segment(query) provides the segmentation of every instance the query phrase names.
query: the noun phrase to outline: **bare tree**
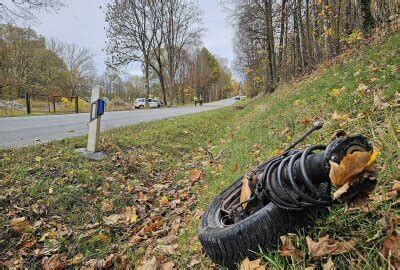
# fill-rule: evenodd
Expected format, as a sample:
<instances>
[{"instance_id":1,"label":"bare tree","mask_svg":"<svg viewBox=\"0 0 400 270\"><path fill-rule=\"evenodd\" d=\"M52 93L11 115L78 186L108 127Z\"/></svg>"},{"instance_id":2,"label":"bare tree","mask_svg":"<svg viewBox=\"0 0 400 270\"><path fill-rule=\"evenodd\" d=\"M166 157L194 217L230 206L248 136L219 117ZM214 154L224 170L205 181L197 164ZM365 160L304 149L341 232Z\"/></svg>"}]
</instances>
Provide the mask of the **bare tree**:
<instances>
[{"instance_id":1,"label":"bare tree","mask_svg":"<svg viewBox=\"0 0 400 270\"><path fill-rule=\"evenodd\" d=\"M91 79L95 76L95 70L94 57L92 53L86 48L80 47L76 44L72 43L63 43L56 40L51 40L47 45L49 49L59 55L64 61L67 68L67 73L65 77L67 87L70 91L70 95L74 96L81 90L85 88L90 88L90 83Z\"/></svg>"},{"instance_id":2,"label":"bare tree","mask_svg":"<svg viewBox=\"0 0 400 270\"><path fill-rule=\"evenodd\" d=\"M202 18L202 14L197 3L192 1L178 0L171 0L169 1L165 1L166 9L166 15L163 21L163 26L165 35L164 38L164 44L168 62L167 69L168 71L170 92L176 91L176 74L179 67L182 63L182 59L185 55L186 51L200 43L200 37L203 30L201 27ZM176 97L179 95L173 95Z\"/></svg>"},{"instance_id":3,"label":"bare tree","mask_svg":"<svg viewBox=\"0 0 400 270\"><path fill-rule=\"evenodd\" d=\"M37 21L36 13L42 10L47 10L45 11L54 10L58 10L66 5L60 0L5 0L0 3L0 22L15 24L18 22L28 22Z\"/></svg>"},{"instance_id":4,"label":"bare tree","mask_svg":"<svg viewBox=\"0 0 400 270\"><path fill-rule=\"evenodd\" d=\"M154 23L150 19L150 8L149 1L143 0L128 0L120 1L116 0L108 6L106 20L108 24L107 34L108 38L108 53L110 57L110 64L117 66L125 66L136 62L142 64L144 69L146 84L145 96L146 98L146 106L148 106L148 100L150 88L150 73L149 75L151 53L153 49L153 45L157 32L154 31Z\"/></svg>"}]
</instances>

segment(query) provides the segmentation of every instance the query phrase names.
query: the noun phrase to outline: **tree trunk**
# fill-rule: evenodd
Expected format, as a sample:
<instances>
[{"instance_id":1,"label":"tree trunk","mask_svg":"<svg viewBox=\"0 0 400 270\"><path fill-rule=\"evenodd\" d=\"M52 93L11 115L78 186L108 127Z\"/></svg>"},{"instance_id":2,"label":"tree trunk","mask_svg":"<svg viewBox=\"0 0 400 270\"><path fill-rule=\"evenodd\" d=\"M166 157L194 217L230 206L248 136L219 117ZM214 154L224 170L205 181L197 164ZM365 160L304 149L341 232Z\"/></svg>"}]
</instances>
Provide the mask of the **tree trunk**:
<instances>
[{"instance_id":1,"label":"tree trunk","mask_svg":"<svg viewBox=\"0 0 400 270\"><path fill-rule=\"evenodd\" d=\"M338 0L337 3L338 7L337 5L336 23L335 38L335 54L338 55L339 55L340 51L340 33L341 15L341 10L342 0Z\"/></svg>"},{"instance_id":2,"label":"tree trunk","mask_svg":"<svg viewBox=\"0 0 400 270\"><path fill-rule=\"evenodd\" d=\"M279 80L278 78L281 78L282 61L284 46L284 42L285 28L286 30L285 25L287 22L287 18L286 13L287 15L286 8L286 4L287 0L283 0L282 2L281 11L280 31L279 46L278 51L279 49L278 58L278 67L277 74L278 72L278 77L277 80Z\"/></svg>"},{"instance_id":3,"label":"tree trunk","mask_svg":"<svg viewBox=\"0 0 400 270\"><path fill-rule=\"evenodd\" d=\"M146 57L145 64L145 107L148 108L149 106L149 100L148 102L150 89L149 68L149 61L148 57Z\"/></svg>"},{"instance_id":4,"label":"tree trunk","mask_svg":"<svg viewBox=\"0 0 400 270\"><path fill-rule=\"evenodd\" d=\"M360 5L362 16L362 30L364 34L369 34L372 28L374 28L375 24L375 21L371 11L371 0L360 0Z\"/></svg>"},{"instance_id":5,"label":"tree trunk","mask_svg":"<svg viewBox=\"0 0 400 270\"><path fill-rule=\"evenodd\" d=\"M274 41L273 27L272 18L272 0L265 0L264 5L265 3L265 19L267 35L266 38L267 43L268 63L268 75L267 92L273 92L276 86L276 69Z\"/></svg>"}]
</instances>

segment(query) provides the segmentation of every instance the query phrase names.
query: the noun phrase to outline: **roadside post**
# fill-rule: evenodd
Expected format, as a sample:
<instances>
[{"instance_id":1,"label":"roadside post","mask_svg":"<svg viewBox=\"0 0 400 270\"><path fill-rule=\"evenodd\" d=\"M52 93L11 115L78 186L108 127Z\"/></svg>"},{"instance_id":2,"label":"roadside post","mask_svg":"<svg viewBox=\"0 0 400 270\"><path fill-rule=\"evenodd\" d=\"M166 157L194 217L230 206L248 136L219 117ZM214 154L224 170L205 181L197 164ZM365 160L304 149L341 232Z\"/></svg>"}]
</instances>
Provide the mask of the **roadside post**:
<instances>
[{"instance_id":1,"label":"roadside post","mask_svg":"<svg viewBox=\"0 0 400 270\"><path fill-rule=\"evenodd\" d=\"M99 152L99 142L100 130L101 118L105 111L105 102L101 99L102 95L102 88L99 86L95 86L92 90L90 117L87 148L76 149L76 151L81 153L90 159L95 160L101 160L107 156L104 152Z\"/></svg>"},{"instance_id":2,"label":"roadside post","mask_svg":"<svg viewBox=\"0 0 400 270\"><path fill-rule=\"evenodd\" d=\"M91 105L90 118L89 128L88 141L87 150L94 153L98 151L98 147L100 130L101 117L104 113L104 101L100 99L101 97L101 87L97 86L92 89Z\"/></svg>"},{"instance_id":3,"label":"roadside post","mask_svg":"<svg viewBox=\"0 0 400 270\"><path fill-rule=\"evenodd\" d=\"M30 114L31 113L31 109L30 96L28 91L26 91L26 97L25 95L26 99L26 104L27 114Z\"/></svg>"},{"instance_id":4,"label":"roadside post","mask_svg":"<svg viewBox=\"0 0 400 270\"><path fill-rule=\"evenodd\" d=\"M75 112L78 113L79 113L79 96L75 96Z\"/></svg>"}]
</instances>

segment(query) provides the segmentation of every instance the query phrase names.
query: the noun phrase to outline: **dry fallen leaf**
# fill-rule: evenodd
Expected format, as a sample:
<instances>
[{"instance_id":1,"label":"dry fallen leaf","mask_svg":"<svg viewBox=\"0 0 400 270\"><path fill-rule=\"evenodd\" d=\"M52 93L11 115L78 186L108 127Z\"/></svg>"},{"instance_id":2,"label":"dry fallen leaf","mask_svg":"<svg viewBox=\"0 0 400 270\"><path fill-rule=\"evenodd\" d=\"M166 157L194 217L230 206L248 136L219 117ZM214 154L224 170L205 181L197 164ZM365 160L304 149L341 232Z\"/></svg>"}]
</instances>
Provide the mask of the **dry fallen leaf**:
<instances>
[{"instance_id":1,"label":"dry fallen leaf","mask_svg":"<svg viewBox=\"0 0 400 270\"><path fill-rule=\"evenodd\" d=\"M397 235L393 234L388 236L387 236L383 243L382 252L383 256L388 260L390 255L390 263L394 268L395 269L400 269L400 237Z\"/></svg>"},{"instance_id":2,"label":"dry fallen leaf","mask_svg":"<svg viewBox=\"0 0 400 270\"><path fill-rule=\"evenodd\" d=\"M113 207L111 203L107 201L105 201L101 203L101 212L107 212L111 211Z\"/></svg>"},{"instance_id":3,"label":"dry fallen leaf","mask_svg":"<svg viewBox=\"0 0 400 270\"><path fill-rule=\"evenodd\" d=\"M193 182L198 182L196 181L200 180L202 172L198 169L194 169L190 171L189 180Z\"/></svg>"},{"instance_id":4,"label":"dry fallen leaf","mask_svg":"<svg viewBox=\"0 0 400 270\"><path fill-rule=\"evenodd\" d=\"M318 239L318 242L314 242L311 238L307 236L306 240L308 249L309 251L309 255L313 258L319 258L323 256L330 255L335 255L345 253L349 251L353 248L354 248L356 244L354 240L351 240L347 242L340 242L336 240L330 239L329 238L329 234L325 236Z\"/></svg>"},{"instance_id":5,"label":"dry fallen leaf","mask_svg":"<svg viewBox=\"0 0 400 270\"><path fill-rule=\"evenodd\" d=\"M358 151L347 155L341 160L340 164L330 161L331 168L329 175L332 183L337 186L341 186L350 181L353 176L363 171L367 165L371 158L373 152L362 152Z\"/></svg>"},{"instance_id":6,"label":"dry fallen leaf","mask_svg":"<svg viewBox=\"0 0 400 270\"><path fill-rule=\"evenodd\" d=\"M121 215L117 214L113 214L113 215L106 217L103 218L103 220L107 226L108 225L111 226L117 224L119 220L121 217Z\"/></svg>"},{"instance_id":7,"label":"dry fallen leaf","mask_svg":"<svg viewBox=\"0 0 400 270\"><path fill-rule=\"evenodd\" d=\"M168 204L169 202L169 200L167 196L163 196L160 200L160 206L164 206Z\"/></svg>"},{"instance_id":8,"label":"dry fallen leaf","mask_svg":"<svg viewBox=\"0 0 400 270\"><path fill-rule=\"evenodd\" d=\"M348 114L344 114L342 115L338 114L335 110L334 113L332 115L332 119L337 121L344 122L349 120L350 119L350 115Z\"/></svg>"},{"instance_id":9,"label":"dry fallen leaf","mask_svg":"<svg viewBox=\"0 0 400 270\"><path fill-rule=\"evenodd\" d=\"M240 270L264 270L267 268L261 264L261 259L259 259L251 261L247 258L243 260L240 266Z\"/></svg>"},{"instance_id":10,"label":"dry fallen leaf","mask_svg":"<svg viewBox=\"0 0 400 270\"><path fill-rule=\"evenodd\" d=\"M400 181L397 181L393 186L391 189L390 191L389 189L388 196L390 198L396 198L400 197Z\"/></svg>"},{"instance_id":11,"label":"dry fallen leaf","mask_svg":"<svg viewBox=\"0 0 400 270\"><path fill-rule=\"evenodd\" d=\"M333 194L333 198L341 203L346 202L346 212L356 210L360 210L366 212L370 210L369 200L370 194L375 188L377 183L376 172L372 170L369 170L364 172L357 175L355 179L350 182L346 183L341 187Z\"/></svg>"},{"instance_id":12,"label":"dry fallen leaf","mask_svg":"<svg viewBox=\"0 0 400 270\"><path fill-rule=\"evenodd\" d=\"M27 217L22 217L18 218L14 218L10 223L11 226L13 230L19 233L21 233L25 231L30 225L30 222L25 218Z\"/></svg>"},{"instance_id":13,"label":"dry fallen leaf","mask_svg":"<svg viewBox=\"0 0 400 270\"><path fill-rule=\"evenodd\" d=\"M159 260L154 256L150 259L150 260L142 262L141 264L136 266L135 269L136 270L157 270L159 268L160 264Z\"/></svg>"},{"instance_id":14,"label":"dry fallen leaf","mask_svg":"<svg viewBox=\"0 0 400 270\"><path fill-rule=\"evenodd\" d=\"M333 89L332 88L330 95L334 97L338 97L341 93L341 89L337 88Z\"/></svg>"},{"instance_id":15,"label":"dry fallen leaf","mask_svg":"<svg viewBox=\"0 0 400 270\"><path fill-rule=\"evenodd\" d=\"M331 256L330 258L329 256L327 263L323 265L323 270L335 270L335 266L333 261Z\"/></svg>"},{"instance_id":16,"label":"dry fallen leaf","mask_svg":"<svg viewBox=\"0 0 400 270\"><path fill-rule=\"evenodd\" d=\"M73 266L71 265L75 265L81 262L83 259L84 258L82 254L78 253L80 254L75 255L73 258L68 261L68 265Z\"/></svg>"},{"instance_id":17,"label":"dry fallen leaf","mask_svg":"<svg viewBox=\"0 0 400 270\"><path fill-rule=\"evenodd\" d=\"M42 268L45 270L59 270L64 269L67 264L67 262L66 255L62 255L56 254L49 258L47 257L43 258L42 263Z\"/></svg>"},{"instance_id":18,"label":"dry fallen leaf","mask_svg":"<svg viewBox=\"0 0 400 270\"><path fill-rule=\"evenodd\" d=\"M168 263L164 263L160 265L159 269L162 270L172 270L174 268L175 264L172 262L166 262Z\"/></svg>"},{"instance_id":19,"label":"dry fallen leaf","mask_svg":"<svg viewBox=\"0 0 400 270\"><path fill-rule=\"evenodd\" d=\"M294 244L293 242L297 239L297 235L289 234L290 235L281 236L280 239L282 243L282 244L279 248L278 252L280 256L284 257L293 258L296 262L300 262L303 258L301 250L297 249Z\"/></svg>"},{"instance_id":20,"label":"dry fallen leaf","mask_svg":"<svg viewBox=\"0 0 400 270\"><path fill-rule=\"evenodd\" d=\"M360 95L361 96L365 96L366 92L368 88L366 85L361 83L357 88L357 90Z\"/></svg>"},{"instance_id":21,"label":"dry fallen leaf","mask_svg":"<svg viewBox=\"0 0 400 270\"><path fill-rule=\"evenodd\" d=\"M385 102L383 102L379 96L375 93L374 94L374 107L379 110L383 110L389 107L390 105L389 103Z\"/></svg>"},{"instance_id":22,"label":"dry fallen leaf","mask_svg":"<svg viewBox=\"0 0 400 270\"><path fill-rule=\"evenodd\" d=\"M252 193L250 188L249 186L249 182L247 177L245 175L242 180L242 185L240 197L240 201L242 203L243 208L246 208L247 204L248 203L243 203L244 201L248 200L251 196Z\"/></svg>"}]
</instances>

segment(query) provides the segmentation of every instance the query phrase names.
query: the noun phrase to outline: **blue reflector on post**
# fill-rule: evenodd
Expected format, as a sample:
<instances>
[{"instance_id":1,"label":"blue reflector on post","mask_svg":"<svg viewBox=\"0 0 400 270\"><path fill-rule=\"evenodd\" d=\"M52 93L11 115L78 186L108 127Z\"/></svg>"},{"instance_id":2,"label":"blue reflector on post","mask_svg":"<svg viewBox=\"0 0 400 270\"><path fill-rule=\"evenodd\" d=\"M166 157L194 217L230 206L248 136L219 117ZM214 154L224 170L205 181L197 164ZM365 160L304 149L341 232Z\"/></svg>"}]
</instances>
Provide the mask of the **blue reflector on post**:
<instances>
[{"instance_id":1,"label":"blue reflector on post","mask_svg":"<svg viewBox=\"0 0 400 270\"><path fill-rule=\"evenodd\" d=\"M97 115L100 116L104 114L105 110L105 101L101 99L99 99L98 102Z\"/></svg>"}]
</instances>

